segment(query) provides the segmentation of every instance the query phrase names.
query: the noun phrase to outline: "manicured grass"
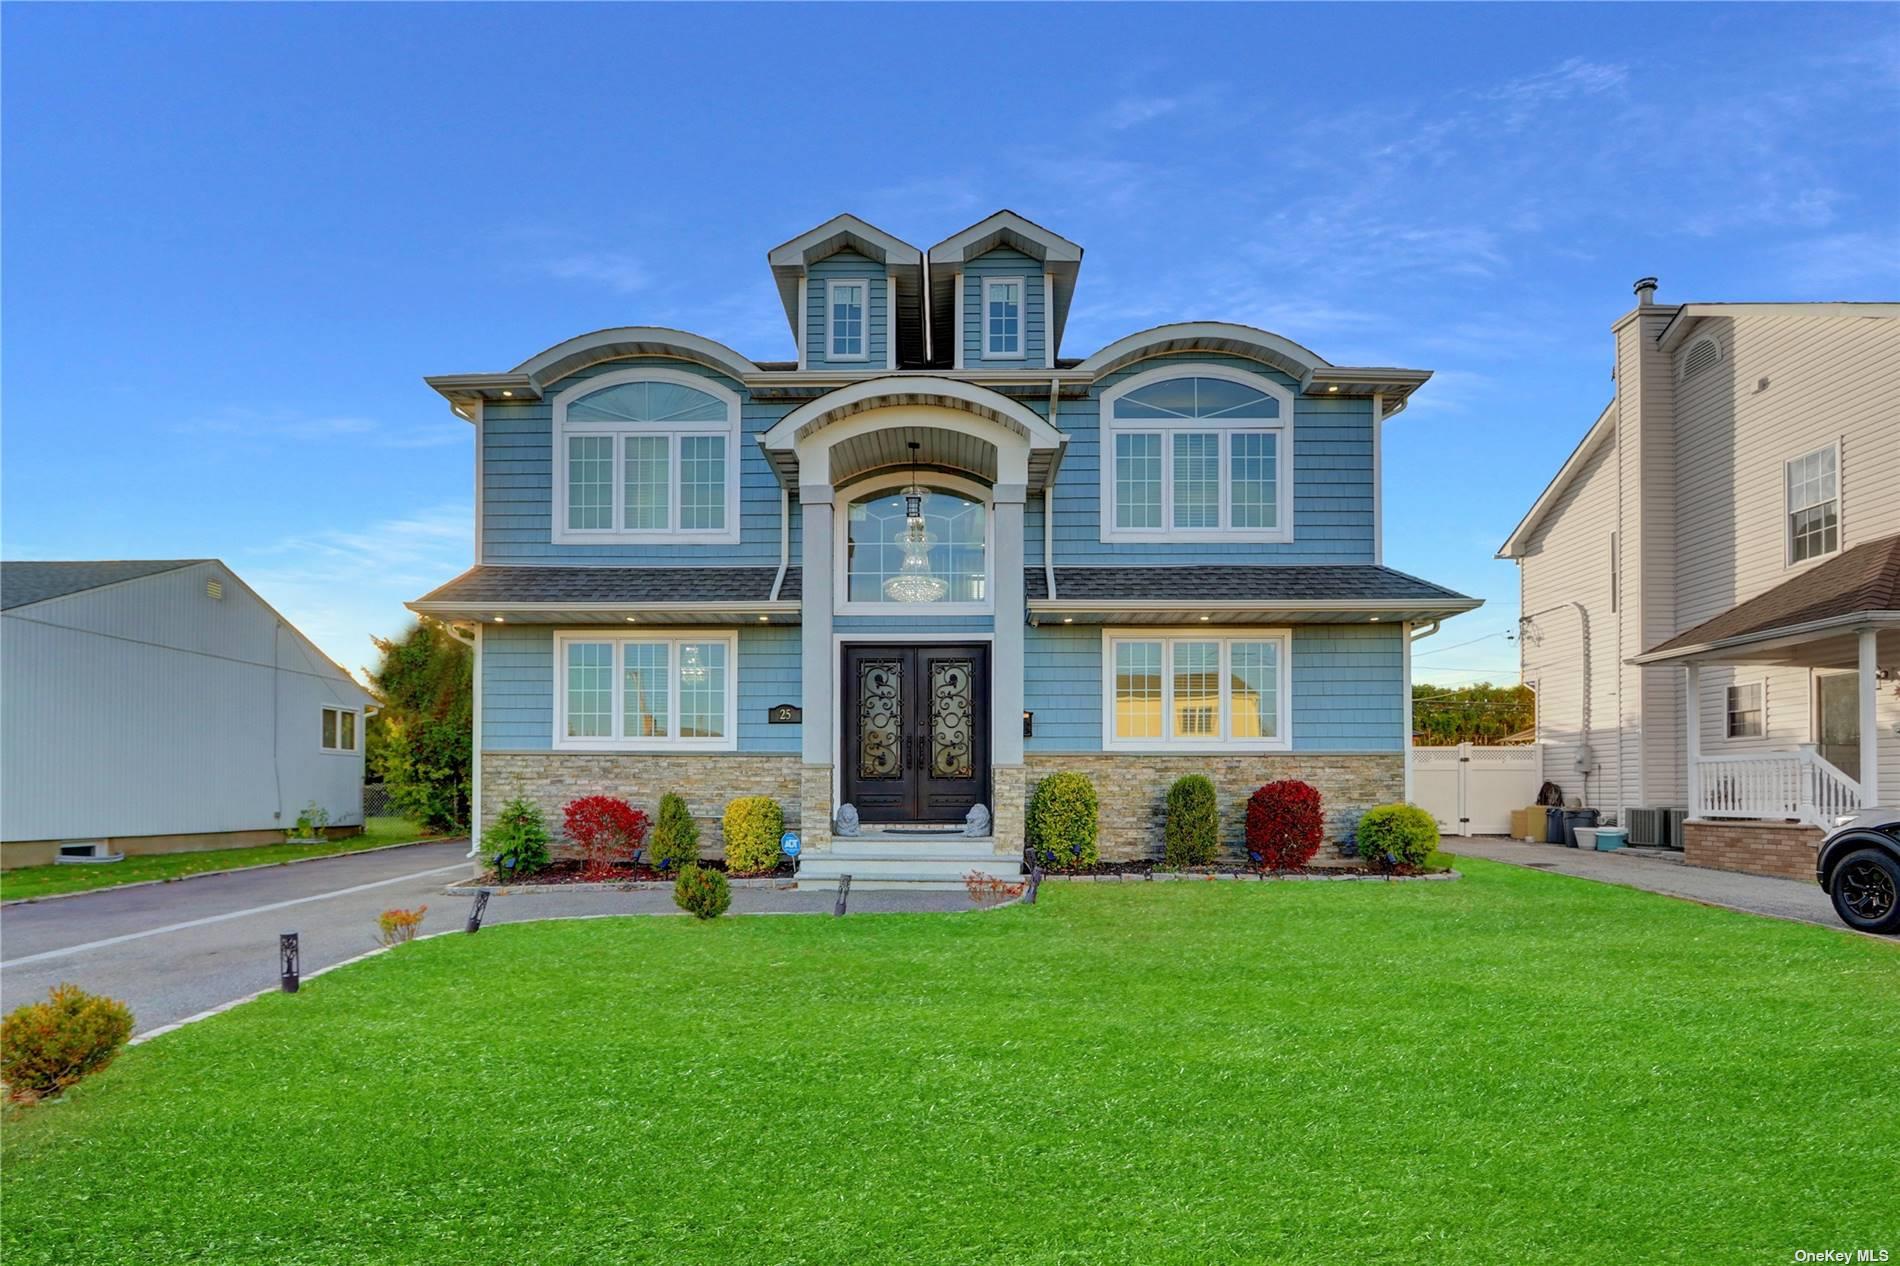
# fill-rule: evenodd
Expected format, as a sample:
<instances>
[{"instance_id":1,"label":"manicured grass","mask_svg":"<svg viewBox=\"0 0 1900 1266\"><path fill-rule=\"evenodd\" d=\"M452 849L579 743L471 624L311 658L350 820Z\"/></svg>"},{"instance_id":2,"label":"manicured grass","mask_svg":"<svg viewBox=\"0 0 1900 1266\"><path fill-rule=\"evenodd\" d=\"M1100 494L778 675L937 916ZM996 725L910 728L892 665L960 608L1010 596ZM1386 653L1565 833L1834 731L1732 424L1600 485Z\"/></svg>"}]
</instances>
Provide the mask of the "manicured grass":
<instances>
[{"instance_id":1,"label":"manicured grass","mask_svg":"<svg viewBox=\"0 0 1900 1266\"><path fill-rule=\"evenodd\" d=\"M1471 860L1464 881L1410 884L1054 884L1038 906L962 915L605 920L498 926L414 944L139 1047L63 1103L10 1113L0 1221L7 1263L1118 1262L1785 1262L1800 1248L1900 1245L1890 1180L1900 1169L1900 1083L1891 1070L1900 1017L1900 951L1894 945Z\"/></svg>"},{"instance_id":2,"label":"manicured grass","mask_svg":"<svg viewBox=\"0 0 1900 1266\"><path fill-rule=\"evenodd\" d=\"M0 873L0 899L13 900L98 889L157 879L175 879L204 872L262 865L438 837L416 823L397 817L370 817L363 833L346 838L306 844L276 844L201 852L129 857L118 863L24 867Z\"/></svg>"}]
</instances>

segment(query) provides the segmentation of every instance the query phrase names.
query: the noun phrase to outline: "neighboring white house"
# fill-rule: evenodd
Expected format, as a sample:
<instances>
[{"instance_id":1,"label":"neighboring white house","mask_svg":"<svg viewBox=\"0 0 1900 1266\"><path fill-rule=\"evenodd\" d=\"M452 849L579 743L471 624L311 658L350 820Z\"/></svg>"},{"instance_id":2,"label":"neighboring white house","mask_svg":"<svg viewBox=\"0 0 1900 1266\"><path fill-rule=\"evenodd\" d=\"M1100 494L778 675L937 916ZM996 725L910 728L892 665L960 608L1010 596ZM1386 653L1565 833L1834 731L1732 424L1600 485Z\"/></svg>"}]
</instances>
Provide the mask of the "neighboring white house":
<instances>
[{"instance_id":1,"label":"neighboring white house","mask_svg":"<svg viewBox=\"0 0 1900 1266\"><path fill-rule=\"evenodd\" d=\"M1614 323L1615 396L1498 553L1520 564L1523 679L1536 689L1546 776L1589 805L1623 816L1643 808L1690 807L1689 859L1725 866L1811 876L1812 842L1844 806L1900 799L1900 610L1900 303L1655 303L1653 278L1637 283L1638 306Z\"/></svg>"},{"instance_id":2,"label":"neighboring white house","mask_svg":"<svg viewBox=\"0 0 1900 1266\"><path fill-rule=\"evenodd\" d=\"M218 561L199 560L0 563L0 868L45 863L65 849L135 854L188 851L278 840L311 801L327 811L332 829L362 824L364 720L374 706L373 697Z\"/></svg>"}]
</instances>

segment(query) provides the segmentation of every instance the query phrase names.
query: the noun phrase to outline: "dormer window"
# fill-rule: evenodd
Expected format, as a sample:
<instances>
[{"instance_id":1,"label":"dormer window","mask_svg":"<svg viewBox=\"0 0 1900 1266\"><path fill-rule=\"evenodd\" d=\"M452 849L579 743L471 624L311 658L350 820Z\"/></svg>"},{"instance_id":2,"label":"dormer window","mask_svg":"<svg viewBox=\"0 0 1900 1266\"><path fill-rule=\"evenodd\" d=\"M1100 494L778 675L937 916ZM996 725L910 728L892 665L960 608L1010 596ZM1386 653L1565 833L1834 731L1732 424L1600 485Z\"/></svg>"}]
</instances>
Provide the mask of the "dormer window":
<instances>
[{"instance_id":1,"label":"dormer window","mask_svg":"<svg viewBox=\"0 0 1900 1266\"><path fill-rule=\"evenodd\" d=\"M704 376L669 370L645 369L604 374L562 391L553 401L555 491L553 541L566 544L623 543L731 544L738 542L738 396Z\"/></svg>"},{"instance_id":2,"label":"dormer window","mask_svg":"<svg viewBox=\"0 0 1900 1266\"><path fill-rule=\"evenodd\" d=\"M862 280L846 281L833 280L827 283L827 359L835 361L867 359L866 320L868 283Z\"/></svg>"},{"instance_id":3,"label":"dormer window","mask_svg":"<svg viewBox=\"0 0 1900 1266\"><path fill-rule=\"evenodd\" d=\"M1103 540L1280 542L1292 540L1291 460L1292 396L1287 389L1263 377L1211 365L1156 370L1127 380L1103 394L1102 533Z\"/></svg>"},{"instance_id":4,"label":"dormer window","mask_svg":"<svg viewBox=\"0 0 1900 1266\"><path fill-rule=\"evenodd\" d=\"M993 278L984 280L984 356L993 359L1019 359L1024 356L1022 322L1024 284L1021 278Z\"/></svg>"}]
</instances>

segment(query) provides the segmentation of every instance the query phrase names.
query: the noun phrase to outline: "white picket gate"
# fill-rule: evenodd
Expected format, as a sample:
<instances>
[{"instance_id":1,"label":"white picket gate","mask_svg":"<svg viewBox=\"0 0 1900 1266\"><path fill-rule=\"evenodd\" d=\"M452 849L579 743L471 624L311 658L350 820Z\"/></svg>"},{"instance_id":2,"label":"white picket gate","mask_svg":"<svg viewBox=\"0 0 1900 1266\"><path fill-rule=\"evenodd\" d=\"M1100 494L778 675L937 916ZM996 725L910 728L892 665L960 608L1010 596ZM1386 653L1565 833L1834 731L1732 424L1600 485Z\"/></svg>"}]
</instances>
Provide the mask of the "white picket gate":
<instances>
[{"instance_id":1,"label":"white picket gate","mask_svg":"<svg viewBox=\"0 0 1900 1266\"><path fill-rule=\"evenodd\" d=\"M1412 747L1412 789L1414 803L1432 813L1443 835L1501 835L1510 833L1510 812L1534 804L1543 780L1541 745L1480 746L1463 744L1453 747Z\"/></svg>"}]
</instances>

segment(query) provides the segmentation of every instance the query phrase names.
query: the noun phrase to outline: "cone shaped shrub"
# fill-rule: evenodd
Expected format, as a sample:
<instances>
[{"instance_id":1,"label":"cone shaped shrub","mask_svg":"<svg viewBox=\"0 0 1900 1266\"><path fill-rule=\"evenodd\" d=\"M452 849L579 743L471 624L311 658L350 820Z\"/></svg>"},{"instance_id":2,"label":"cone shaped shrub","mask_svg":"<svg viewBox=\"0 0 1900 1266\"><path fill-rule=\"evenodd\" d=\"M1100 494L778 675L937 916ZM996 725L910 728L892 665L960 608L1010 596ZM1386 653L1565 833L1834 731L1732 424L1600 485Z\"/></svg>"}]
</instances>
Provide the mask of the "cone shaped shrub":
<instances>
[{"instance_id":1,"label":"cone shaped shrub","mask_svg":"<svg viewBox=\"0 0 1900 1266\"><path fill-rule=\"evenodd\" d=\"M1097 795L1088 777L1076 771L1059 771L1043 779L1033 791L1026 813L1026 842L1040 865L1046 870L1074 870L1094 866L1099 860L1097 837Z\"/></svg>"},{"instance_id":2,"label":"cone shaped shrub","mask_svg":"<svg viewBox=\"0 0 1900 1266\"><path fill-rule=\"evenodd\" d=\"M694 863L684 866L675 883L674 898L677 905L701 920L708 920L718 917L729 908L731 900L730 885L724 873Z\"/></svg>"},{"instance_id":3,"label":"cone shaped shrub","mask_svg":"<svg viewBox=\"0 0 1900 1266\"><path fill-rule=\"evenodd\" d=\"M548 865L550 834L540 809L525 797L516 797L505 804L495 822L482 836L482 854L486 865L502 880L530 875Z\"/></svg>"},{"instance_id":4,"label":"cone shaped shrub","mask_svg":"<svg viewBox=\"0 0 1900 1266\"><path fill-rule=\"evenodd\" d=\"M1215 859L1219 842L1219 820L1216 794L1212 781L1202 775L1187 775L1177 780L1168 790L1165 832L1165 861L1172 866L1206 865Z\"/></svg>"},{"instance_id":5,"label":"cone shaped shrub","mask_svg":"<svg viewBox=\"0 0 1900 1266\"><path fill-rule=\"evenodd\" d=\"M779 840L783 830L783 815L780 805L768 796L739 797L727 804L722 821L728 873L739 875L766 874L776 869L779 859Z\"/></svg>"},{"instance_id":6,"label":"cone shaped shrub","mask_svg":"<svg viewBox=\"0 0 1900 1266\"><path fill-rule=\"evenodd\" d=\"M1266 870L1295 869L1307 865L1320 848L1324 837L1323 800L1318 790L1303 781L1290 779L1273 782L1257 789L1249 799L1246 813L1245 832L1248 854L1255 867Z\"/></svg>"},{"instance_id":7,"label":"cone shaped shrub","mask_svg":"<svg viewBox=\"0 0 1900 1266\"><path fill-rule=\"evenodd\" d=\"M1396 803L1379 806L1367 811L1359 820L1356 833L1360 857L1370 865L1415 868L1423 866L1436 849L1440 837L1431 813L1410 804Z\"/></svg>"},{"instance_id":8,"label":"cone shaped shrub","mask_svg":"<svg viewBox=\"0 0 1900 1266\"><path fill-rule=\"evenodd\" d=\"M651 864L660 870L677 869L693 864L698 860L699 829L682 798L675 793L666 793L661 799L648 855Z\"/></svg>"}]
</instances>

